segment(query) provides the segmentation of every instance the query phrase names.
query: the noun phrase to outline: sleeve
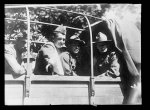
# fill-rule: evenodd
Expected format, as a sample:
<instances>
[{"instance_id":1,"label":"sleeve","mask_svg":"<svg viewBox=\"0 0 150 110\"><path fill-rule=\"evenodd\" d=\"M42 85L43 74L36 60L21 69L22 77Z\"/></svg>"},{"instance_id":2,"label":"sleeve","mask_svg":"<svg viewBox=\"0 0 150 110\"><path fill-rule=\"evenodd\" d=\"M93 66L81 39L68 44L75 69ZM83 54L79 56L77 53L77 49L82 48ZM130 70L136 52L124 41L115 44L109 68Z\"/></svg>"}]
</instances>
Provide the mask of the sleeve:
<instances>
[{"instance_id":1,"label":"sleeve","mask_svg":"<svg viewBox=\"0 0 150 110\"><path fill-rule=\"evenodd\" d=\"M62 65L65 75L71 75L72 72L70 66L70 62L69 53L65 52L63 52L60 57L60 59L62 63Z\"/></svg>"},{"instance_id":2,"label":"sleeve","mask_svg":"<svg viewBox=\"0 0 150 110\"><path fill-rule=\"evenodd\" d=\"M46 61L47 65L50 64L52 64L53 66L54 62L53 56L54 57L55 56L54 52L55 54L55 49L52 45L48 44L46 45L45 45L41 48L40 52L43 56L45 61Z\"/></svg>"},{"instance_id":3,"label":"sleeve","mask_svg":"<svg viewBox=\"0 0 150 110\"><path fill-rule=\"evenodd\" d=\"M9 66L8 68L11 68L14 73L17 74L24 74L26 72L24 68L18 63L15 57L16 56L14 51L13 48L6 46L5 47L5 59L7 63Z\"/></svg>"},{"instance_id":4,"label":"sleeve","mask_svg":"<svg viewBox=\"0 0 150 110\"><path fill-rule=\"evenodd\" d=\"M118 58L115 52L112 52L110 55L110 60L109 58L110 62L110 66L109 73L115 76L116 77L120 75L119 69L120 71L120 65L118 61Z\"/></svg>"},{"instance_id":5,"label":"sleeve","mask_svg":"<svg viewBox=\"0 0 150 110\"><path fill-rule=\"evenodd\" d=\"M14 56L14 58L16 58L16 54L14 49L12 45L5 45L5 55L8 54Z\"/></svg>"}]
</instances>

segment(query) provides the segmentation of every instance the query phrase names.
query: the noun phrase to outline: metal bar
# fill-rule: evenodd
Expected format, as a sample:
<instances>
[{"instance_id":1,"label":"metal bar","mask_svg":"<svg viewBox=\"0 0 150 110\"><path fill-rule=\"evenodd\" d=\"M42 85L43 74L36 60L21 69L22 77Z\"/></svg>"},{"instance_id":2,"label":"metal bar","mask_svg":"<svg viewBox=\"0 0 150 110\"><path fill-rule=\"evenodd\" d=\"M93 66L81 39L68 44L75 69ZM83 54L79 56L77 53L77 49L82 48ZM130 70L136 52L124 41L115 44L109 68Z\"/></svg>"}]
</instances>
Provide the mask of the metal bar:
<instances>
[{"instance_id":1,"label":"metal bar","mask_svg":"<svg viewBox=\"0 0 150 110\"><path fill-rule=\"evenodd\" d=\"M65 5L70 6L71 4L35 4L30 5L26 4L5 4L5 8L25 8L26 6L31 7L39 7L52 6L64 6ZM76 5L78 4L73 4L71 5ZM90 4L89 3L89 5L90 5Z\"/></svg>"},{"instance_id":2,"label":"metal bar","mask_svg":"<svg viewBox=\"0 0 150 110\"><path fill-rule=\"evenodd\" d=\"M89 25L92 27L101 22L104 22L102 21L98 21ZM84 27L87 28L89 26Z\"/></svg>"},{"instance_id":3,"label":"metal bar","mask_svg":"<svg viewBox=\"0 0 150 110\"><path fill-rule=\"evenodd\" d=\"M91 55L91 70L90 83L90 105L95 105L95 96L94 98L95 94L95 90L94 79L93 64L93 45L92 40L93 36L92 38L92 32L90 24L88 19L85 15L84 17L86 18L89 28L90 36L90 41Z\"/></svg>"},{"instance_id":4,"label":"metal bar","mask_svg":"<svg viewBox=\"0 0 150 110\"><path fill-rule=\"evenodd\" d=\"M50 5L52 4L42 4L44 5L40 4L38 5L27 5L13 6L5 6L5 8L13 8L11 7L16 8L25 8L26 6L31 7L41 7L45 8L46 7L50 9L53 9L63 11L72 13L77 14L84 15L82 16L87 16L101 20L103 19L101 18L90 15L76 12L74 12L62 9L55 8L47 7L50 6L55 6L53 5L57 6L56 5L57 4ZM59 6L61 5L57 5L58 6Z\"/></svg>"},{"instance_id":5,"label":"metal bar","mask_svg":"<svg viewBox=\"0 0 150 110\"><path fill-rule=\"evenodd\" d=\"M50 23L41 22L37 21L30 21L30 23L36 23L43 24L56 26L60 26L61 25ZM12 20L16 21L17 20L27 22L27 20L18 19L8 18L4 18L7 20ZM76 30L84 31L84 29L77 28L66 26L66 28L68 28Z\"/></svg>"},{"instance_id":6,"label":"metal bar","mask_svg":"<svg viewBox=\"0 0 150 110\"><path fill-rule=\"evenodd\" d=\"M28 24L27 34L28 38L27 36L27 50L28 54L27 52L27 59L28 57L27 61L28 66L29 65L30 61L29 59L30 55L30 20L28 7L26 7L27 11L27 26ZM31 75L28 73L30 73L29 68L29 66L28 67L27 65L28 72L27 70L27 75Z\"/></svg>"},{"instance_id":7,"label":"metal bar","mask_svg":"<svg viewBox=\"0 0 150 110\"><path fill-rule=\"evenodd\" d=\"M58 10L67 12L76 14L86 16L94 18L101 20L103 19L101 18L90 15L77 12L74 12L62 9L55 8L51 8L49 7L47 8Z\"/></svg>"},{"instance_id":8,"label":"metal bar","mask_svg":"<svg viewBox=\"0 0 150 110\"><path fill-rule=\"evenodd\" d=\"M25 93L24 100L24 104L27 104L29 99L30 87L30 82L31 84L30 79L31 70L30 63L30 20L28 7L26 7L27 13L27 23L28 27L27 34L27 73L25 77Z\"/></svg>"}]
</instances>

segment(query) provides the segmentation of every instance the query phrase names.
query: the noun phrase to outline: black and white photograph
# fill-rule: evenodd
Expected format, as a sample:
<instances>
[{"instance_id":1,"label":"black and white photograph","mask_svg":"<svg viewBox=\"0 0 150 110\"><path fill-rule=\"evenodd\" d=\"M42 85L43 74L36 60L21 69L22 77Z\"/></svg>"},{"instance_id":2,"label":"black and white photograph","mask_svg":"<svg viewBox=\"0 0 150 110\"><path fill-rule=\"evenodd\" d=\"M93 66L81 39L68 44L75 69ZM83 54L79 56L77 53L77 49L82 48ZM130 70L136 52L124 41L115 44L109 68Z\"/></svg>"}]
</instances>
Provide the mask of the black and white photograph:
<instances>
[{"instance_id":1,"label":"black and white photograph","mask_svg":"<svg viewBox=\"0 0 150 110\"><path fill-rule=\"evenodd\" d=\"M29 105L90 105L94 106L101 105L142 105L142 93L141 70L141 10L142 4L138 3L90 3L79 4L74 4L4 4L4 60L5 65L4 76L4 105L10 106L11 105L22 105L20 106Z\"/></svg>"}]
</instances>

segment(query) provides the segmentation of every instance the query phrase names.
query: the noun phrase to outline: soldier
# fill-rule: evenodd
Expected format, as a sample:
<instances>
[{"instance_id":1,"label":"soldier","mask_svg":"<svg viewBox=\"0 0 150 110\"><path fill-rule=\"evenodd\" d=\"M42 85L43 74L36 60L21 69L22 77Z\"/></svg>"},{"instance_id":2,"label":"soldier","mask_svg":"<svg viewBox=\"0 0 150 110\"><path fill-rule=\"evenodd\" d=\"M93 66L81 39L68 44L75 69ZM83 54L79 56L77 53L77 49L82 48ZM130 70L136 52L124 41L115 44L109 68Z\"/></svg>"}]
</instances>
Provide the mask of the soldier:
<instances>
[{"instance_id":1,"label":"soldier","mask_svg":"<svg viewBox=\"0 0 150 110\"><path fill-rule=\"evenodd\" d=\"M107 36L101 32L100 31L96 37L96 42L94 42L94 46L96 46L96 50L94 52L93 65L94 63L94 74L97 76L109 76L113 78L115 78L119 76L120 74L120 65L118 61L118 55L113 46L113 42L111 40L107 40Z\"/></svg>"},{"instance_id":2,"label":"soldier","mask_svg":"<svg viewBox=\"0 0 150 110\"><path fill-rule=\"evenodd\" d=\"M74 34L76 35L71 36L69 40L66 43L67 48L68 46L68 51L62 53L61 60L62 58L65 62L62 63L65 74L65 75L70 76L72 76L81 75L83 67L81 59L82 55L81 49L85 44L86 43L82 40L80 40L80 38L78 36L79 33Z\"/></svg>"},{"instance_id":3,"label":"soldier","mask_svg":"<svg viewBox=\"0 0 150 110\"><path fill-rule=\"evenodd\" d=\"M51 37L53 37L52 41L50 41L51 38L49 37L48 39L49 41L47 44L43 45L39 51L37 56L36 61L34 72L35 75L64 75L64 70L63 72L62 64L60 60L60 55L62 51L65 46L66 34L66 27L65 27L61 25L62 26L57 27L54 31L52 36Z\"/></svg>"},{"instance_id":4,"label":"soldier","mask_svg":"<svg viewBox=\"0 0 150 110\"><path fill-rule=\"evenodd\" d=\"M17 37L15 44L5 44L5 74L12 74L14 78L16 78L25 74L26 72L25 68L22 65L22 53L26 51L27 49L27 35L24 31L24 33L21 33L21 35Z\"/></svg>"}]
</instances>

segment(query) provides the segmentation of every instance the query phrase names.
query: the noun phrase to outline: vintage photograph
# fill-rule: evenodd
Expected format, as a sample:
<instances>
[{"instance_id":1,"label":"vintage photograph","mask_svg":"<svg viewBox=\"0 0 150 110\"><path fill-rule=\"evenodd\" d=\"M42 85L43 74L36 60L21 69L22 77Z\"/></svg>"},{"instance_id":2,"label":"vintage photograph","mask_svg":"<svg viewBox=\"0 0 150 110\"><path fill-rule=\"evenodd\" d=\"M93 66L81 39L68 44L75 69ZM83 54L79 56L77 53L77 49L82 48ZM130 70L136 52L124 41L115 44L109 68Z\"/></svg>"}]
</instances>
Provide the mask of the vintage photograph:
<instances>
[{"instance_id":1,"label":"vintage photograph","mask_svg":"<svg viewBox=\"0 0 150 110\"><path fill-rule=\"evenodd\" d=\"M94 4L4 4L4 32L5 36L4 49L5 66L4 77L4 105L80 105L91 105L95 106L100 105L142 105L141 76L141 8L142 4L118 3L100 3Z\"/></svg>"}]
</instances>

